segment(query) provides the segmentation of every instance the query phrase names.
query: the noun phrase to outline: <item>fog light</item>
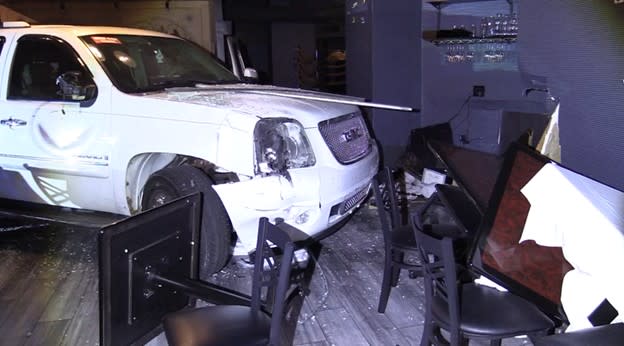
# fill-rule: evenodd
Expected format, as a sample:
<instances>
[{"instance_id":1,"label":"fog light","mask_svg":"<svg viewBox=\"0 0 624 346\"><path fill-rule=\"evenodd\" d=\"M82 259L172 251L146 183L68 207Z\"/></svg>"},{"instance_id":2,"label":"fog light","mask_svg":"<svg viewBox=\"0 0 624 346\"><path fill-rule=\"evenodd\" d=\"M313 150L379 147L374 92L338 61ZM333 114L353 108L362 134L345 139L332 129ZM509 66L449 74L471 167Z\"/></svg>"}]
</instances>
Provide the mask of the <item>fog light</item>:
<instances>
[{"instance_id":1,"label":"fog light","mask_svg":"<svg viewBox=\"0 0 624 346\"><path fill-rule=\"evenodd\" d=\"M309 211L307 211L303 213L298 215L295 219L295 223L298 224L302 224L307 223L310 217Z\"/></svg>"},{"instance_id":2,"label":"fog light","mask_svg":"<svg viewBox=\"0 0 624 346\"><path fill-rule=\"evenodd\" d=\"M299 249L294 252L294 260L298 265L301 268L305 268L310 258L308 251L304 248L301 249Z\"/></svg>"}]
</instances>

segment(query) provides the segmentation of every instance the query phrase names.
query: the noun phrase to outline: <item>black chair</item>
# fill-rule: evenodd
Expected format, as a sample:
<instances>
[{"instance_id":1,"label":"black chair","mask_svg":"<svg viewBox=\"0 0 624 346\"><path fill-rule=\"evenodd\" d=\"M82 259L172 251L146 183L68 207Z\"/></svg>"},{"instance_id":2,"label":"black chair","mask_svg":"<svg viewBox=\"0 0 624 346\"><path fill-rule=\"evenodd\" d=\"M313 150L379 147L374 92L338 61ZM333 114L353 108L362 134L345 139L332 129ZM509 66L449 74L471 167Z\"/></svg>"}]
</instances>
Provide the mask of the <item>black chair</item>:
<instances>
[{"instance_id":1,"label":"black chair","mask_svg":"<svg viewBox=\"0 0 624 346\"><path fill-rule=\"evenodd\" d=\"M453 246L453 237L435 237L414 226L415 236L423 262L426 306L424 328L420 346L445 343L440 332L440 328L450 333L450 344L454 346L467 343L467 338L480 338L489 339L491 345L500 345L501 339L520 335L541 336L551 333L555 326L554 322L534 305L518 296L472 282L466 283L459 280Z\"/></svg>"},{"instance_id":2,"label":"black chair","mask_svg":"<svg viewBox=\"0 0 624 346\"><path fill-rule=\"evenodd\" d=\"M266 217L259 220L259 228L255 256L251 300L251 306L233 305L217 305L177 311L166 316L163 321L164 330L168 343L174 345L280 345L289 343L286 328L288 318L297 318L298 313L292 313L293 301L303 293L299 274L303 272L299 267L293 270L294 244L284 227L291 227L284 223L276 225L271 224Z\"/></svg>"},{"instance_id":3,"label":"black chair","mask_svg":"<svg viewBox=\"0 0 624 346\"><path fill-rule=\"evenodd\" d=\"M383 279L379 301L378 312L384 313L386 308L391 288L397 286L401 270L405 269L409 271L410 278L414 278L421 275L422 268L420 263L410 262L406 261L406 255L411 252L414 258L418 258L418 249L411 226L406 222L402 222L402 215L392 170L388 167L384 167L373 179L373 189L375 200L379 215L383 235L385 252Z\"/></svg>"}]
</instances>

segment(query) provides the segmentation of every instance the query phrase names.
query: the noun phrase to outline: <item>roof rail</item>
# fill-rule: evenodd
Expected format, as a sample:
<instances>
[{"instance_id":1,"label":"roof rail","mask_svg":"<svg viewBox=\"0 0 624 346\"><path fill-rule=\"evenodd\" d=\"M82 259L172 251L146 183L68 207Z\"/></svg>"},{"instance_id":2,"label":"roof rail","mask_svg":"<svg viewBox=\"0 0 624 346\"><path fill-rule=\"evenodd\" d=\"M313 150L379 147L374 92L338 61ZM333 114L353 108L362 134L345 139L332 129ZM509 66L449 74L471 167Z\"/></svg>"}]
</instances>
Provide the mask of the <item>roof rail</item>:
<instances>
[{"instance_id":1,"label":"roof rail","mask_svg":"<svg viewBox=\"0 0 624 346\"><path fill-rule=\"evenodd\" d=\"M5 22L0 22L0 27L3 28L26 28L30 27L30 24L28 22L24 21L3 21Z\"/></svg>"}]
</instances>

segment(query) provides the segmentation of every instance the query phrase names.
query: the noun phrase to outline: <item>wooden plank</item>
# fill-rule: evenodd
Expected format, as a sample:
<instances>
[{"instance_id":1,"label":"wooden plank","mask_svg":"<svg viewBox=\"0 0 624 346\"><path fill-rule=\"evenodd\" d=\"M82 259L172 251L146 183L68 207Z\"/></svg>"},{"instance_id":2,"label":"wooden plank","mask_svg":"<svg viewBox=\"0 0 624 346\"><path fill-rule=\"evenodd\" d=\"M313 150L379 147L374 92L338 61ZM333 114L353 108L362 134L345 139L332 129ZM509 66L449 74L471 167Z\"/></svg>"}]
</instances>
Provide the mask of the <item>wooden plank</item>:
<instances>
[{"instance_id":1,"label":"wooden plank","mask_svg":"<svg viewBox=\"0 0 624 346\"><path fill-rule=\"evenodd\" d=\"M12 304L6 306L7 311L7 315L0 323L0 335L9 339L25 336L32 332L36 325L51 296L54 294L56 287L45 280L35 279L31 278L23 281L28 281L28 284L22 292L22 294L19 298L12 301Z\"/></svg>"},{"instance_id":2,"label":"wooden plank","mask_svg":"<svg viewBox=\"0 0 624 346\"><path fill-rule=\"evenodd\" d=\"M92 283L98 280L98 272L92 269L88 270L75 271L68 275L57 285L57 289L55 293L51 298L42 314L40 321L53 321L73 318L80 304L83 304L85 300L98 299L97 294L92 291Z\"/></svg>"},{"instance_id":3,"label":"wooden plank","mask_svg":"<svg viewBox=\"0 0 624 346\"><path fill-rule=\"evenodd\" d=\"M35 327L32 332L28 334L27 338L25 340L24 346L28 346L51 345L60 345L62 340L63 333L69 321L67 320L60 320L58 321L53 321L43 322L37 323Z\"/></svg>"},{"instance_id":4,"label":"wooden plank","mask_svg":"<svg viewBox=\"0 0 624 346\"><path fill-rule=\"evenodd\" d=\"M310 301L309 295L305 300L304 305L297 322L293 344L304 344L312 342L321 342L325 341L325 336L317 318L317 314L323 309L322 302L318 301Z\"/></svg>"},{"instance_id":5,"label":"wooden plank","mask_svg":"<svg viewBox=\"0 0 624 346\"><path fill-rule=\"evenodd\" d=\"M4 325L4 321L8 319L10 315L9 316L10 309L8 308L14 304L14 299L5 299L2 297L0 297L0 326Z\"/></svg>"},{"instance_id":6,"label":"wooden plank","mask_svg":"<svg viewBox=\"0 0 624 346\"><path fill-rule=\"evenodd\" d=\"M326 341L320 341L316 342L300 343L295 343L292 345L297 346L329 346L333 345Z\"/></svg>"},{"instance_id":7,"label":"wooden plank","mask_svg":"<svg viewBox=\"0 0 624 346\"><path fill-rule=\"evenodd\" d=\"M97 231L85 229L71 229L63 233L63 245L55 252L59 260L54 271L58 277L57 291L50 300L40 319L42 321L52 321L73 318L80 305L89 300L98 299L97 288L93 289L93 282L97 283L98 278L97 259ZM45 273L40 273L40 277L46 277Z\"/></svg>"},{"instance_id":8,"label":"wooden plank","mask_svg":"<svg viewBox=\"0 0 624 346\"><path fill-rule=\"evenodd\" d=\"M318 267L312 282L310 296L308 302L321 302L320 310L332 309L342 307L341 302L336 299L336 292L342 284L342 281L349 269L335 254L331 248L328 247L323 249L318 262Z\"/></svg>"},{"instance_id":9,"label":"wooden plank","mask_svg":"<svg viewBox=\"0 0 624 346\"><path fill-rule=\"evenodd\" d=\"M0 251L0 259L5 260L12 265L5 271L2 271L2 279L0 279L0 297L7 299L15 299L20 297L23 293L25 289L29 284L28 282L31 277L33 267L38 263L40 254L27 252L23 249L17 249L13 248L8 250Z\"/></svg>"},{"instance_id":10,"label":"wooden plank","mask_svg":"<svg viewBox=\"0 0 624 346\"><path fill-rule=\"evenodd\" d=\"M354 321L357 327L371 345L387 345L406 344L404 337L392 322L385 314L381 314L377 312L377 306L378 290L372 297L370 291L366 291L359 287L346 285L343 289L345 290L344 299L344 305L347 310L351 312Z\"/></svg>"},{"instance_id":11,"label":"wooden plank","mask_svg":"<svg viewBox=\"0 0 624 346\"><path fill-rule=\"evenodd\" d=\"M2 291L6 284L11 281L11 278L15 275L14 273L17 269L18 265L17 260L18 255L19 257L19 252L13 249L3 249L4 245L0 240L0 272L3 275L0 275L0 296L2 295Z\"/></svg>"},{"instance_id":12,"label":"wooden plank","mask_svg":"<svg viewBox=\"0 0 624 346\"><path fill-rule=\"evenodd\" d=\"M421 336L423 332L423 325L416 325L418 326L413 326L404 328L400 328L398 329L401 333L406 339L407 341L407 345L420 345ZM473 345L475 344L470 344Z\"/></svg>"},{"instance_id":13,"label":"wooden plank","mask_svg":"<svg viewBox=\"0 0 624 346\"><path fill-rule=\"evenodd\" d=\"M80 302L76 308L75 314L68 324L63 336L63 345L91 345L99 343L99 309L98 286L98 278L92 275L85 286L84 295L80 297Z\"/></svg>"},{"instance_id":14,"label":"wooden plank","mask_svg":"<svg viewBox=\"0 0 624 346\"><path fill-rule=\"evenodd\" d=\"M328 342L333 345L343 345L358 346L371 345L362 333L353 319L352 313L346 309L342 308L338 309L327 310L319 312L317 318Z\"/></svg>"}]
</instances>

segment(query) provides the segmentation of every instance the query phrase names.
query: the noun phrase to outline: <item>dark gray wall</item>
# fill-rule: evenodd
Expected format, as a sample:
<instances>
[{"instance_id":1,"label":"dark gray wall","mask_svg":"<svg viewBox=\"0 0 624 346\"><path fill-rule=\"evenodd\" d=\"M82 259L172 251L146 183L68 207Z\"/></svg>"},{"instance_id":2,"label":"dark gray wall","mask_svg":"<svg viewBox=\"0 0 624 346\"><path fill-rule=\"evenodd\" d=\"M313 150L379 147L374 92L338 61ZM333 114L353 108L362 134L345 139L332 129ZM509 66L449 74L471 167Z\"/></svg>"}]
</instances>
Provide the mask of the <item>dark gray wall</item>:
<instances>
[{"instance_id":1,"label":"dark gray wall","mask_svg":"<svg viewBox=\"0 0 624 346\"><path fill-rule=\"evenodd\" d=\"M362 3L368 4L360 11L352 11L352 1L347 1L346 6L347 15L346 20L347 94L364 97L376 102L415 107L420 109L421 97L421 56L420 52L421 38L421 5L408 0L399 0L391 1L373 0ZM383 163L392 166L396 165L408 142L410 131L420 125L420 113L409 113L376 109L370 110L373 131L381 146Z\"/></svg>"},{"instance_id":2,"label":"dark gray wall","mask_svg":"<svg viewBox=\"0 0 624 346\"><path fill-rule=\"evenodd\" d=\"M522 0L519 5L521 13L519 39L521 69L545 80L554 95L560 99L560 132L562 151L562 164L619 189L624 189L624 88L624 4L616 5L610 0Z\"/></svg>"},{"instance_id":3,"label":"dark gray wall","mask_svg":"<svg viewBox=\"0 0 624 346\"><path fill-rule=\"evenodd\" d=\"M370 2L361 4L360 7L352 8L354 0L346 0L345 29L346 71L346 88L347 94L354 96L363 97L368 99L372 98L372 51L373 47L371 42L372 18Z\"/></svg>"},{"instance_id":4,"label":"dark gray wall","mask_svg":"<svg viewBox=\"0 0 624 346\"><path fill-rule=\"evenodd\" d=\"M418 20L421 16L420 6L415 6L414 2L409 0L381 1L372 1L373 13L373 19L372 42L374 46L372 76L374 101L379 102L421 108L421 39L422 35L421 26ZM382 145L384 164L392 166L397 164L409 141L409 136L412 130L420 125L420 114L378 109L372 109L372 124L376 135Z\"/></svg>"}]
</instances>

